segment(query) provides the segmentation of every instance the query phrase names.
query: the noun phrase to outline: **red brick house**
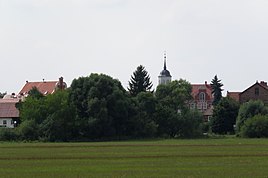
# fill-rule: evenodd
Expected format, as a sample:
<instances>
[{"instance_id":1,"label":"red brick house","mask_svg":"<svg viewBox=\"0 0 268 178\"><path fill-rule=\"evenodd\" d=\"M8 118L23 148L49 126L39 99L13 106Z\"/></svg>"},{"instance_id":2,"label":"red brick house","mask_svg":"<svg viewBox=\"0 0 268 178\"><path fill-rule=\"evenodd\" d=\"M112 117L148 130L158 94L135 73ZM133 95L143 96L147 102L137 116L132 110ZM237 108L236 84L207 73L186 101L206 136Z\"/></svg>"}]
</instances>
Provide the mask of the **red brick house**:
<instances>
[{"instance_id":1,"label":"red brick house","mask_svg":"<svg viewBox=\"0 0 268 178\"><path fill-rule=\"evenodd\" d=\"M204 120L207 121L209 120L213 113L213 108L212 103L214 98L213 97L211 85L206 82L203 84L192 84L192 94L193 100L191 101L189 101L189 107L192 109L196 109L202 112L204 116Z\"/></svg>"},{"instance_id":2,"label":"red brick house","mask_svg":"<svg viewBox=\"0 0 268 178\"><path fill-rule=\"evenodd\" d=\"M266 104L268 104L268 87L267 82L262 81L260 82L257 81L257 82L242 92L227 92L227 96L232 98L241 103L244 103L249 101L250 100L260 100L264 102Z\"/></svg>"}]
</instances>

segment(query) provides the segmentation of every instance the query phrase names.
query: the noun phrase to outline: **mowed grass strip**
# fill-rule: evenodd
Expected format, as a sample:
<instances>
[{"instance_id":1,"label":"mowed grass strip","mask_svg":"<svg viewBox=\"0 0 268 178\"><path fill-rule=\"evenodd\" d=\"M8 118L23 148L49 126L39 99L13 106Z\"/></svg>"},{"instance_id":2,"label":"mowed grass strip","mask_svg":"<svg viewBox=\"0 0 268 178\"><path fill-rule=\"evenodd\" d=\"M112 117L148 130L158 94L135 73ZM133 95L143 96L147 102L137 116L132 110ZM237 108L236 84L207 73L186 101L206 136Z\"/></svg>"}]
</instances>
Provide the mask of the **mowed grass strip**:
<instances>
[{"instance_id":1,"label":"mowed grass strip","mask_svg":"<svg viewBox=\"0 0 268 178\"><path fill-rule=\"evenodd\" d=\"M142 141L103 142L85 143L0 143L0 149L1 153L0 158L0 177L268 177L268 139L199 139L197 140L164 140Z\"/></svg>"}]
</instances>

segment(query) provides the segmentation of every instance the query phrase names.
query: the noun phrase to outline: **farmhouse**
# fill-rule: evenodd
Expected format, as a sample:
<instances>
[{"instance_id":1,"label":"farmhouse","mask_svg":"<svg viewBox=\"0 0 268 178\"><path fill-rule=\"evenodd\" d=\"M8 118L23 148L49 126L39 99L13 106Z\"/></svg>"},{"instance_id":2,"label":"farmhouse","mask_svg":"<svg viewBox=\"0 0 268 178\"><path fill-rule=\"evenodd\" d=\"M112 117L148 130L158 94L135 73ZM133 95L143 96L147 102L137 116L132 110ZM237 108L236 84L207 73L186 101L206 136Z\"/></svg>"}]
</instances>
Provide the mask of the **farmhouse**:
<instances>
[{"instance_id":1,"label":"farmhouse","mask_svg":"<svg viewBox=\"0 0 268 178\"><path fill-rule=\"evenodd\" d=\"M19 99L14 96L16 95L4 95L6 96L2 99L0 99L0 127L14 128L19 122L19 111L15 106L18 101L19 103Z\"/></svg>"},{"instance_id":2,"label":"farmhouse","mask_svg":"<svg viewBox=\"0 0 268 178\"><path fill-rule=\"evenodd\" d=\"M45 96L49 94L53 94L56 90L61 89L65 89L67 88L67 84L63 81L63 77L60 77L58 81L45 81L43 78L43 81L39 82L30 82L26 81L26 83L21 90L18 95L18 98L22 98L27 97L30 90L35 87Z\"/></svg>"},{"instance_id":3,"label":"farmhouse","mask_svg":"<svg viewBox=\"0 0 268 178\"><path fill-rule=\"evenodd\" d=\"M266 104L268 104L268 87L267 82L262 81L260 82L257 81L257 82L242 92L227 92L227 96L234 99L239 102L242 103L248 102L250 100L260 100L264 102Z\"/></svg>"}]
</instances>

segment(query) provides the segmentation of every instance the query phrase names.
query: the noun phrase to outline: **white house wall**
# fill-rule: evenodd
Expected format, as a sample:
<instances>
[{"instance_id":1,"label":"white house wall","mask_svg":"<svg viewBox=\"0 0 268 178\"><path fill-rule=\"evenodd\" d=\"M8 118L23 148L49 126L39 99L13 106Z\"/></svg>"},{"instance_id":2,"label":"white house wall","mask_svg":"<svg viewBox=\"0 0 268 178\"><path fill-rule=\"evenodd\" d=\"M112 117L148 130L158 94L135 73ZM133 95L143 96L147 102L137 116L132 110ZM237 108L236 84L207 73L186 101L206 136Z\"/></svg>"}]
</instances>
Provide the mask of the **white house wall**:
<instances>
[{"instance_id":1,"label":"white house wall","mask_svg":"<svg viewBox=\"0 0 268 178\"><path fill-rule=\"evenodd\" d=\"M0 118L0 127L13 128L14 128L14 124L12 118ZM3 123L6 121L6 124Z\"/></svg>"}]
</instances>

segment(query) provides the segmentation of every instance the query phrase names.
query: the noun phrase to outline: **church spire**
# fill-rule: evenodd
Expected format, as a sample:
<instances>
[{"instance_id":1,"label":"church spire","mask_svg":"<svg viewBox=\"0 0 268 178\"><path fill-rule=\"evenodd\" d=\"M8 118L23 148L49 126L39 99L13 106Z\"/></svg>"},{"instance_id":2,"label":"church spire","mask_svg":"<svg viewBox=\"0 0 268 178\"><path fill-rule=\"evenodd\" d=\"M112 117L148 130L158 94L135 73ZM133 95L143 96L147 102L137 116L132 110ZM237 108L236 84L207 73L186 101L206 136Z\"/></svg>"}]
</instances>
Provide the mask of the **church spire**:
<instances>
[{"instance_id":1,"label":"church spire","mask_svg":"<svg viewBox=\"0 0 268 178\"><path fill-rule=\"evenodd\" d=\"M166 50L164 53L164 70L166 70Z\"/></svg>"}]
</instances>

